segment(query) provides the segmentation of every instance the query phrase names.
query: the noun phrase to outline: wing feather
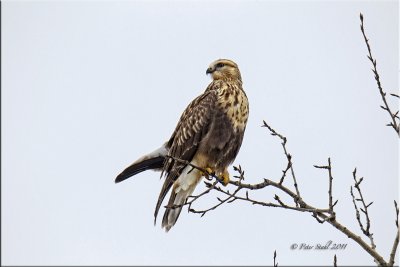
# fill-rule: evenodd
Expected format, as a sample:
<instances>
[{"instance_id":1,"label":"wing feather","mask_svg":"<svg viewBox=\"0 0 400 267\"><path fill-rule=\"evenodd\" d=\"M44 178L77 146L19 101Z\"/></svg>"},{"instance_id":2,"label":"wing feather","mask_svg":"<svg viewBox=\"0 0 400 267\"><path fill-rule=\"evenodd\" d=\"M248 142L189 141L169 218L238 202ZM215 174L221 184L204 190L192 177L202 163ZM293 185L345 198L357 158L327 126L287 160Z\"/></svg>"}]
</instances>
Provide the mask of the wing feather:
<instances>
[{"instance_id":1,"label":"wing feather","mask_svg":"<svg viewBox=\"0 0 400 267\"><path fill-rule=\"evenodd\" d=\"M168 155L172 157L181 159L190 162L196 153L200 143L208 131L215 108L217 97L216 91L212 90L206 90L205 93L193 100L184 111L168 143L170 149ZM166 175L166 179L161 190L154 214L156 220L159 209L166 195L171 187L179 176L186 165L167 157L162 173Z\"/></svg>"}]
</instances>

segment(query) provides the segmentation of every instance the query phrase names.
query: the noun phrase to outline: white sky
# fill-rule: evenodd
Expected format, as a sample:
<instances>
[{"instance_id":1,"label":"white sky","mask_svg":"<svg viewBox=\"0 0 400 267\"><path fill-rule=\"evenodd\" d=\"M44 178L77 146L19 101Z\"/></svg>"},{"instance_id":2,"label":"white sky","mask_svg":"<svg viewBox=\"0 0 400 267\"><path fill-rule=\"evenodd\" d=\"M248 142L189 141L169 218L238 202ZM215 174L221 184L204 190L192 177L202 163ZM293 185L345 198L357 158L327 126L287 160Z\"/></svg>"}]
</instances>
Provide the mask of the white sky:
<instances>
[{"instance_id":1,"label":"white sky","mask_svg":"<svg viewBox=\"0 0 400 267\"><path fill-rule=\"evenodd\" d=\"M284 210L258 207L238 202L227 205L202 217L183 211L175 227L166 235L159 225L153 226L153 212L163 180L154 172L143 173L120 184L114 185L114 177L136 158L156 148L170 136L181 113L189 102L206 88L210 78L204 74L209 63L218 58L231 58L239 64L250 104L250 116L242 148L235 162L245 169L247 182L256 183L265 178L278 180L286 163L278 140L260 126L263 119L288 138L288 149L292 153L300 190L305 201L322 208L326 207L328 182L326 172L313 168L314 164L326 164L328 156L332 158L334 181L334 198L339 200L336 211L339 220L361 236L350 195L354 166L365 179L362 185L366 199L374 202L370 210L377 249L387 260L395 234L393 199L398 199L398 138L392 129L384 126L390 119L379 107L381 102L359 27L359 12L364 13L366 31L376 58L383 87L390 93L398 90L399 29L397 1L317 2L212 1L116 2L106 1L2 2L2 125L2 225L2 265L176 265L185 264L208 265L271 265L276 249L279 265L331 265L336 252L339 265L372 265L372 258L355 243L328 224L319 224L308 214ZM289 250L292 243L323 244L330 240L348 245L344 251ZM198 205L206 208L217 200L209 194ZM273 201L274 192L266 188L258 198Z\"/></svg>"}]
</instances>

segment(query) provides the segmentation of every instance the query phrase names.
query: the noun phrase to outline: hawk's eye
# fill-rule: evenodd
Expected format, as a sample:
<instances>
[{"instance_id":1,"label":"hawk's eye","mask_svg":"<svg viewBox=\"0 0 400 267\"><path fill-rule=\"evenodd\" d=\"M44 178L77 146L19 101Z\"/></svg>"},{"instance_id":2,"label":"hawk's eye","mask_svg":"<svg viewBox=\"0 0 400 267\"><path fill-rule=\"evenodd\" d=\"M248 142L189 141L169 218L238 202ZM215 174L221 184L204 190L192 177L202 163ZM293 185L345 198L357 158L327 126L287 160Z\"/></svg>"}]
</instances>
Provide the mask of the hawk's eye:
<instances>
[{"instance_id":1,"label":"hawk's eye","mask_svg":"<svg viewBox=\"0 0 400 267\"><path fill-rule=\"evenodd\" d=\"M224 67L224 63L218 63L216 67L219 68L220 68Z\"/></svg>"}]
</instances>

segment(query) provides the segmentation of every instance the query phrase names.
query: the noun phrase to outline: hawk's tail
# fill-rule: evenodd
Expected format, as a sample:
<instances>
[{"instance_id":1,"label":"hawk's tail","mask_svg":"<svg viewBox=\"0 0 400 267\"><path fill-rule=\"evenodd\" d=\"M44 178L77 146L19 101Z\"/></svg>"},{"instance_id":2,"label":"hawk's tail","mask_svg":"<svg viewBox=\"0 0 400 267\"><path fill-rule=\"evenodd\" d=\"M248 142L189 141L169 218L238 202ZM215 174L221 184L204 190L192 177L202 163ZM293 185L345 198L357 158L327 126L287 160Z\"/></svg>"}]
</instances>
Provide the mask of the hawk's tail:
<instances>
[{"instance_id":1,"label":"hawk's tail","mask_svg":"<svg viewBox=\"0 0 400 267\"><path fill-rule=\"evenodd\" d=\"M125 180L130 177L139 173L148 170L154 170L158 171L162 169L163 165L164 165L165 157L167 154L167 150L164 143L162 147L140 158L132 164L129 166L116 177L115 182L116 183L118 183Z\"/></svg>"},{"instance_id":2,"label":"hawk's tail","mask_svg":"<svg viewBox=\"0 0 400 267\"><path fill-rule=\"evenodd\" d=\"M162 223L162 227L166 229L164 230L167 232L173 227L178 219L182 209L182 205L184 205L188 196L190 196L192 192L185 191L181 191L177 193L176 193L172 190L168 205L163 216Z\"/></svg>"},{"instance_id":3,"label":"hawk's tail","mask_svg":"<svg viewBox=\"0 0 400 267\"><path fill-rule=\"evenodd\" d=\"M171 195L162 220L162 227L168 232L175 224L178 219L181 212L183 206L186 202L187 198L192 194L197 185L201 179L201 173L197 170L193 170L185 174L185 169L182 174L175 183L171 191ZM156 212L155 217L158 211L156 208Z\"/></svg>"}]
</instances>

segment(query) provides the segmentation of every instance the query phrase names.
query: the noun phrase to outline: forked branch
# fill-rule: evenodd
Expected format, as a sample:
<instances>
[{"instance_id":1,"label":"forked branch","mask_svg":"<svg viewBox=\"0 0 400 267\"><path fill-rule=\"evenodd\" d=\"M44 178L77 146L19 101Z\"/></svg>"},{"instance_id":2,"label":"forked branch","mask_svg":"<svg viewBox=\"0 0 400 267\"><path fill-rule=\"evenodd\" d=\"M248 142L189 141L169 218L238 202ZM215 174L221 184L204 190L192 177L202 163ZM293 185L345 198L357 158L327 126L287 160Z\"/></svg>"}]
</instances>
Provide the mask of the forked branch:
<instances>
[{"instance_id":1,"label":"forked branch","mask_svg":"<svg viewBox=\"0 0 400 267\"><path fill-rule=\"evenodd\" d=\"M358 235L353 232L347 227L343 225L337 220L334 209L335 205L339 202L333 200L333 186L332 163L329 157L327 165L315 165L314 167L320 169L324 169L328 171L328 202L327 207L320 208L309 205L298 193L299 191L296 180L292 175L294 191L283 184L282 177L276 182L270 179L264 179L260 182L255 184L244 183L244 171L240 166L234 168L238 174L229 183L233 190L218 185L219 177L212 185L209 181L205 181L207 188L204 192L184 204L190 207L188 211L194 213L199 213L202 217L207 213L220 207L224 204L228 204L238 200L247 202L253 205L258 205L266 207L272 207L298 211L311 214L319 223L323 223L327 222L360 245L366 252L370 254L379 265L385 266L389 265L380 254L375 249L375 245L373 242L372 235L369 231L370 227L370 221L360 229L365 230L370 241L371 245L366 242ZM193 207L193 203L201 196L210 192L214 190L225 197L217 197L217 203L209 208L199 210ZM279 193L274 196L273 201L258 200L251 196L251 191L261 190L268 187L276 189ZM282 148L287 160L286 166L290 166L289 169L293 170L292 157L286 148L287 138L280 134L265 122L263 123L273 136L278 136L282 141ZM282 201L278 194L282 194L290 198L294 201L295 205L291 205ZM361 196L360 199L362 206L359 210L367 211L371 203L366 204ZM360 179L355 181L355 187L360 194L362 196L361 187L360 189ZM287 168L284 168L284 173L286 173ZM295 173L291 171L290 175Z\"/></svg>"},{"instance_id":2,"label":"forked branch","mask_svg":"<svg viewBox=\"0 0 400 267\"><path fill-rule=\"evenodd\" d=\"M350 191L353 201L354 206L356 213L356 218L363 233L366 236L370 239L371 246L374 250L376 247L373 237L373 233L370 232L370 228L371 222L368 211L368 209L373 203L374 202L369 202L371 203L367 204L366 203L363 196L360 185L363 180L363 177L357 179L357 169L354 169L353 173L354 185L358 193L358 196L356 197L353 191L353 186L350 187ZM360 210L364 216L365 220L364 224L361 219ZM361 203L362 207L358 207L357 202Z\"/></svg>"}]
</instances>

